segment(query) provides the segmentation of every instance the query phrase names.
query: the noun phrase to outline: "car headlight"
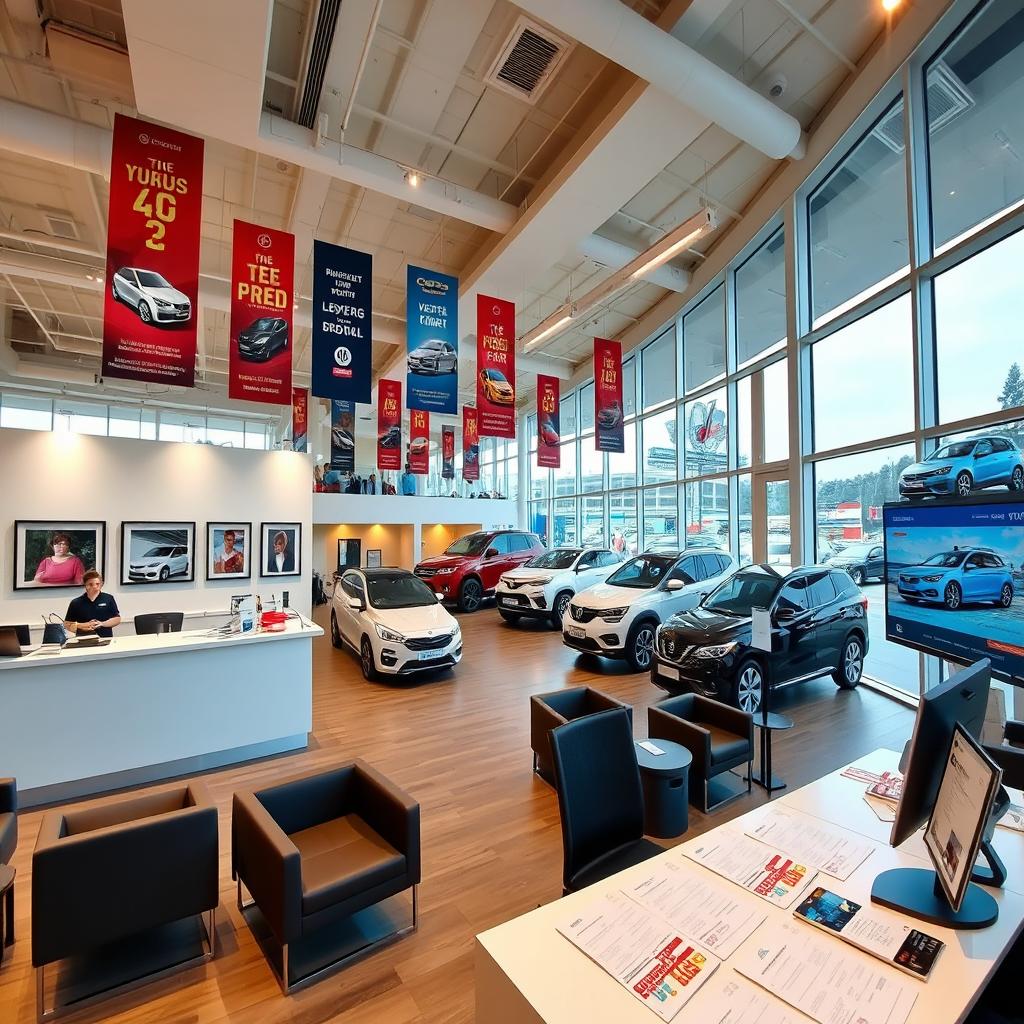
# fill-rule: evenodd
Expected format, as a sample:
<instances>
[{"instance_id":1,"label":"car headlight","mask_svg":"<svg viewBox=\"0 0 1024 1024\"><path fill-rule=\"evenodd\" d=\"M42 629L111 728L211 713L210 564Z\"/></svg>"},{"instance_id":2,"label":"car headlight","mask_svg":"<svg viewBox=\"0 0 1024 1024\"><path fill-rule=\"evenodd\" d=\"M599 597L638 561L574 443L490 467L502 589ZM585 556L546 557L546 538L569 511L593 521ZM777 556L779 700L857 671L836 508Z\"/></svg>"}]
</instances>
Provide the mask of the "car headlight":
<instances>
[{"instance_id":1,"label":"car headlight","mask_svg":"<svg viewBox=\"0 0 1024 1024\"><path fill-rule=\"evenodd\" d=\"M695 651L695 657L705 659L718 659L723 657L733 650L736 646L736 641L724 644L700 647Z\"/></svg>"},{"instance_id":2,"label":"car headlight","mask_svg":"<svg viewBox=\"0 0 1024 1024\"><path fill-rule=\"evenodd\" d=\"M379 624L375 624L375 628L378 635L382 640L397 643L404 643L405 639L402 635L386 628Z\"/></svg>"},{"instance_id":3,"label":"car headlight","mask_svg":"<svg viewBox=\"0 0 1024 1024\"><path fill-rule=\"evenodd\" d=\"M452 636L453 640L457 638L461 637L461 629L460 625L456 621L454 628L452 632Z\"/></svg>"},{"instance_id":4,"label":"car headlight","mask_svg":"<svg viewBox=\"0 0 1024 1024\"><path fill-rule=\"evenodd\" d=\"M922 580L926 582L933 583L938 582L942 580L943 576L941 573L937 575L933 575L921 577Z\"/></svg>"},{"instance_id":5,"label":"car headlight","mask_svg":"<svg viewBox=\"0 0 1024 1024\"><path fill-rule=\"evenodd\" d=\"M154 301L157 306L161 308L173 308L173 303L163 300L159 298L154 298Z\"/></svg>"},{"instance_id":6,"label":"car headlight","mask_svg":"<svg viewBox=\"0 0 1024 1024\"><path fill-rule=\"evenodd\" d=\"M934 469L932 472L932 475L944 475L948 474L952 472L953 467L949 465Z\"/></svg>"},{"instance_id":7,"label":"car headlight","mask_svg":"<svg viewBox=\"0 0 1024 1024\"><path fill-rule=\"evenodd\" d=\"M628 606L624 606L602 610L599 614L604 621L611 622L617 622L621 620L628 610Z\"/></svg>"},{"instance_id":8,"label":"car headlight","mask_svg":"<svg viewBox=\"0 0 1024 1024\"><path fill-rule=\"evenodd\" d=\"M454 567L449 567L445 568L441 568L436 571L436 575L442 575L451 574L456 571Z\"/></svg>"}]
</instances>

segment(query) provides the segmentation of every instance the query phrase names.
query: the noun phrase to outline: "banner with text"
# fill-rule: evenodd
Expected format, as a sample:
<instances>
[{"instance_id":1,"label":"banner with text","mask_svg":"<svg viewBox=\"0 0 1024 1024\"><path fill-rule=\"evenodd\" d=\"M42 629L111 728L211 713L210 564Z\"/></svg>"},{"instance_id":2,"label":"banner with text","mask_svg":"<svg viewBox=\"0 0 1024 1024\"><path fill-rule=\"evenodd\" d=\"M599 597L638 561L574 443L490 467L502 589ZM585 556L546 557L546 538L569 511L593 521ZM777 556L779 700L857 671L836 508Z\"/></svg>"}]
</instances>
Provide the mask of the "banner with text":
<instances>
[{"instance_id":1,"label":"banner with text","mask_svg":"<svg viewBox=\"0 0 1024 1024\"><path fill-rule=\"evenodd\" d=\"M546 375L537 374L537 467L560 468L560 382L558 378Z\"/></svg>"},{"instance_id":2,"label":"banner with text","mask_svg":"<svg viewBox=\"0 0 1024 1024\"><path fill-rule=\"evenodd\" d=\"M596 451L624 453L624 427L621 343L595 337L594 343Z\"/></svg>"},{"instance_id":3,"label":"banner with text","mask_svg":"<svg viewBox=\"0 0 1024 1024\"><path fill-rule=\"evenodd\" d=\"M353 472L355 467L355 402L335 399L331 401L331 469L343 472Z\"/></svg>"},{"instance_id":4,"label":"banner with text","mask_svg":"<svg viewBox=\"0 0 1024 1024\"><path fill-rule=\"evenodd\" d=\"M478 413L475 407L463 406L463 479L470 482L480 480L479 449Z\"/></svg>"},{"instance_id":5,"label":"banner with text","mask_svg":"<svg viewBox=\"0 0 1024 1024\"><path fill-rule=\"evenodd\" d=\"M422 410L410 410L410 433L409 462L412 473L416 474L425 475L429 473L429 413Z\"/></svg>"},{"instance_id":6,"label":"banner with text","mask_svg":"<svg viewBox=\"0 0 1024 1024\"><path fill-rule=\"evenodd\" d=\"M197 314L204 142L199 138L117 113L115 117L111 155L103 332L102 376L192 387L194 382L197 335Z\"/></svg>"},{"instance_id":7,"label":"banner with text","mask_svg":"<svg viewBox=\"0 0 1024 1024\"><path fill-rule=\"evenodd\" d=\"M292 396L292 445L294 451L303 452L308 451L308 405L309 393L307 388L293 387Z\"/></svg>"},{"instance_id":8,"label":"banner with text","mask_svg":"<svg viewBox=\"0 0 1024 1024\"><path fill-rule=\"evenodd\" d=\"M514 438L516 425L515 397L515 305L511 301L478 295L477 300L477 404L481 436Z\"/></svg>"},{"instance_id":9,"label":"banner with text","mask_svg":"<svg viewBox=\"0 0 1024 1024\"><path fill-rule=\"evenodd\" d=\"M442 478L449 479L454 479L455 443L455 432L453 427L445 426L442 429Z\"/></svg>"},{"instance_id":10,"label":"banner with text","mask_svg":"<svg viewBox=\"0 0 1024 1024\"><path fill-rule=\"evenodd\" d=\"M372 259L370 254L314 239L312 330L312 394L320 397L346 400L367 404L371 403L372 373Z\"/></svg>"},{"instance_id":11,"label":"banner with text","mask_svg":"<svg viewBox=\"0 0 1024 1024\"><path fill-rule=\"evenodd\" d=\"M233 232L229 362L229 398L286 405L291 396L293 319L294 237L291 233L263 227L235 219Z\"/></svg>"},{"instance_id":12,"label":"banner with text","mask_svg":"<svg viewBox=\"0 0 1024 1024\"><path fill-rule=\"evenodd\" d=\"M381 470L397 470L402 468L402 385L400 381L381 379L378 384L378 422L377 467Z\"/></svg>"},{"instance_id":13,"label":"banner with text","mask_svg":"<svg viewBox=\"0 0 1024 1024\"><path fill-rule=\"evenodd\" d=\"M410 265L407 269L407 403L409 408L454 415L457 411L458 395L458 278Z\"/></svg>"}]
</instances>

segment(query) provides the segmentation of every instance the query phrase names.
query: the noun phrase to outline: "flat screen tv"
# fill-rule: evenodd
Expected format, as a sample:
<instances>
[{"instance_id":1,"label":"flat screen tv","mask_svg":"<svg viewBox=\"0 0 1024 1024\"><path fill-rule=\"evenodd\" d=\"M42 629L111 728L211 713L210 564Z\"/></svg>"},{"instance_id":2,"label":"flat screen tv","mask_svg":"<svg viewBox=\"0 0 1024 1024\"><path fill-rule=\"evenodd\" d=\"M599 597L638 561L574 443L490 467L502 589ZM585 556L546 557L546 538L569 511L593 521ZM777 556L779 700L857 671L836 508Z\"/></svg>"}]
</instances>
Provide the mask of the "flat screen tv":
<instances>
[{"instance_id":1,"label":"flat screen tv","mask_svg":"<svg viewBox=\"0 0 1024 1024\"><path fill-rule=\"evenodd\" d=\"M967 499L885 504L883 511L886 576L886 639L965 665L989 658L993 675L1024 686L1024 499L1016 493L1002 497L981 495Z\"/></svg>"}]
</instances>

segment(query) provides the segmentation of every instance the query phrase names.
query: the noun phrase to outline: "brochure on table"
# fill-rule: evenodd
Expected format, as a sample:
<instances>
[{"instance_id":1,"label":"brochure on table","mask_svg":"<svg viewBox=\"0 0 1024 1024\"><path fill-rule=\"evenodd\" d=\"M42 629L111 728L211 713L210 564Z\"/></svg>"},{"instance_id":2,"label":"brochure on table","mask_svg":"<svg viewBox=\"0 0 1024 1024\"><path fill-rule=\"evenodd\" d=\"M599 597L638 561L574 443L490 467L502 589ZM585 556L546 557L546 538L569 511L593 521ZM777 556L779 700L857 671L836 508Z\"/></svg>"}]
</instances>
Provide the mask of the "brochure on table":
<instances>
[{"instance_id":1,"label":"brochure on table","mask_svg":"<svg viewBox=\"0 0 1024 1024\"><path fill-rule=\"evenodd\" d=\"M762 991L746 979L735 974L724 972L709 981L693 1002L686 1017L704 1024L808 1024L806 1018L779 1001L765 995Z\"/></svg>"}]
</instances>

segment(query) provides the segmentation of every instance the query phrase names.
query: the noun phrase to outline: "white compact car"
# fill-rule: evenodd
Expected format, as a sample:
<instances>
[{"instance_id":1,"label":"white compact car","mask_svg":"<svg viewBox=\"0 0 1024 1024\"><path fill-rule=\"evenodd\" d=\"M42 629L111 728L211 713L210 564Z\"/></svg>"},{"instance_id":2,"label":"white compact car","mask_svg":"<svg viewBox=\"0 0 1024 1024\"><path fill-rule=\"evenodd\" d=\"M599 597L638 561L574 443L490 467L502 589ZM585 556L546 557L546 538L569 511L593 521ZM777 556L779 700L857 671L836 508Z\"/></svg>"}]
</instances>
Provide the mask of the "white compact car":
<instances>
[{"instance_id":1,"label":"white compact car","mask_svg":"<svg viewBox=\"0 0 1024 1024\"><path fill-rule=\"evenodd\" d=\"M188 574L189 568L189 555L187 546L159 545L149 549L142 556L129 560L129 579L133 581L152 582L165 582L173 576Z\"/></svg>"},{"instance_id":2,"label":"white compact car","mask_svg":"<svg viewBox=\"0 0 1024 1024\"><path fill-rule=\"evenodd\" d=\"M583 548L563 547L541 553L520 567L501 575L496 590L496 603L501 617L508 622L515 622L521 618L541 618L550 621L553 628L560 629L563 617L573 596L602 581L622 563L622 556L607 548Z\"/></svg>"},{"instance_id":3,"label":"white compact car","mask_svg":"<svg viewBox=\"0 0 1024 1024\"><path fill-rule=\"evenodd\" d=\"M162 323L187 322L192 316L191 301L186 294L177 289L160 274L154 271L141 268L125 267L115 272L111 278L111 289L113 298L130 306L144 323Z\"/></svg>"},{"instance_id":4,"label":"white compact car","mask_svg":"<svg viewBox=\"0 0 1024 1024\"><path fill-rule=\"evenodd\" d=\"M646 671L650 665L656 628L676 612L691 608L739 567L732 554L713 547L698 547L670 553L644 553L619 566L607 579L572 599L562 623L563 643L578 651L607 657L627 660L635 671Z\"/></svg>"},{"instance_id":5,"label":"white compact car","mask_svg":"<svg viewBox=\"0 0 1024 1024\"><path fill-rule=\"evenodd\" d=\"M369 681L380 675L403 676L426 670L453 667L462 659L463 643L459 624L440 602L441 598L411 572L396 568L346 569L336 583L331 605L331 639L335 647L348 646L359 654L363 675Z\"/></svg>"}]
</instances>

